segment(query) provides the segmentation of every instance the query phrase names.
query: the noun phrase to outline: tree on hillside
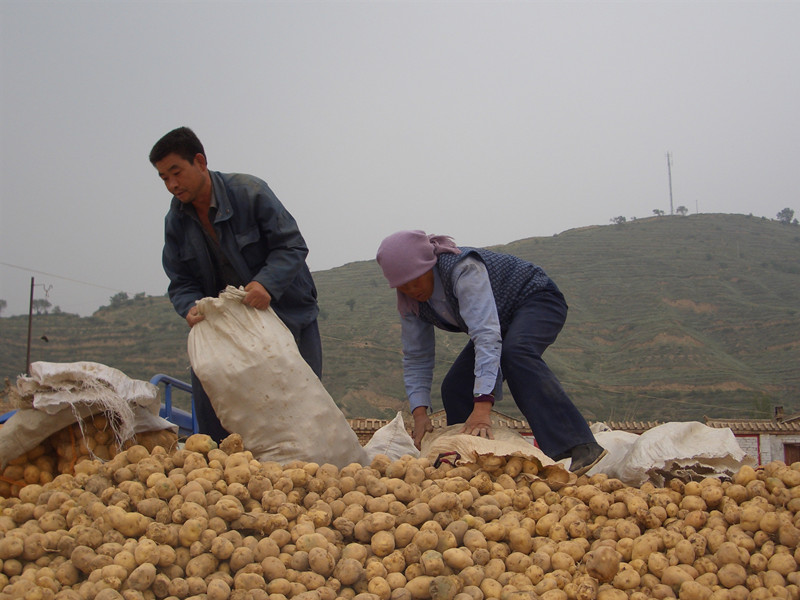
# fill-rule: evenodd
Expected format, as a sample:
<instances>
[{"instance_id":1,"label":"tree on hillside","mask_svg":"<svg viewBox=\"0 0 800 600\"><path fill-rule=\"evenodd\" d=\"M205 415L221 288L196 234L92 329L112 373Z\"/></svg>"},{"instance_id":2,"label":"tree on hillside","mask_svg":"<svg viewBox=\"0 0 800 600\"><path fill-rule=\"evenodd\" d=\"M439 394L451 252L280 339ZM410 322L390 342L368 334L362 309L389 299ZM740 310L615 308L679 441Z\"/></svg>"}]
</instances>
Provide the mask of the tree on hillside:
<instances>
[{"instance_id":1,"label":"tree on hillside","mask_svg":"<svg viewBox=\"0 0 800 600\"><path fill-rule=\"evenodd\" d=\"M36 299L32 301L32 307L35 311L37 315L47 314L49 309L51 305L50 301L46 299Z\"/></svg>"},{"instance_id":2,"label":"tree on hillside","mask_svg":"<svg viewBox=\"0 0 800 600\"><path fill-rule=\"evenodd\" d=\"M618 216L611 219L611 222L618 225L626 223L627 219L623 216Z\"/></svg>"},{"instance_id":3,"label":"tree on hillside","mask_svg":"<svg viewBox=\"0 0 800 600\"><path fill-rule=\"evenodd\" d=\"M7 303L6 300L2 299L0 299L0 313L7 307Z\"/></svg>"},{"instance_id":4,"label":"tree on hillside","mask_svg":"<svg viewBox=\"0 0 800 600\"><path fill-rule=\"evenodd\" d=\"M688 213L688 209L684 206L682 205L678 207L675 210L679 215L684 216Z\"/></svg>"},{"instance_id":5,"label":"tree on hillside","mask_svg":"<svg viewBox=\"0 0 800 600\"><path fill-rule=\"evenodd\" d=\"M653 209L653 214L655 214L657 216L662 216L665 214L664 210L658 209Z\"/></svg>"},{"instance_id":6,"label":"tree on hillside","mask_svg":"<svg viewBox=\"0 0 800 600\"><path fill-rule=\"evenodd\" d=\"M784 208L777 214L777 218L779 222L786 224L791 224L794 216L794 211L789 208Z\"/></svg>"},{"instance_id":7,"label":"tree on hillside","mask_svg":"<svg viewBox=\"0 0 800 600\"><path fill-rule=\"evenodd\" d=\"M110 298L110 307L118 307L124 305L129 299L128 294L121 291Z\"/></svg>"}]
</instances>

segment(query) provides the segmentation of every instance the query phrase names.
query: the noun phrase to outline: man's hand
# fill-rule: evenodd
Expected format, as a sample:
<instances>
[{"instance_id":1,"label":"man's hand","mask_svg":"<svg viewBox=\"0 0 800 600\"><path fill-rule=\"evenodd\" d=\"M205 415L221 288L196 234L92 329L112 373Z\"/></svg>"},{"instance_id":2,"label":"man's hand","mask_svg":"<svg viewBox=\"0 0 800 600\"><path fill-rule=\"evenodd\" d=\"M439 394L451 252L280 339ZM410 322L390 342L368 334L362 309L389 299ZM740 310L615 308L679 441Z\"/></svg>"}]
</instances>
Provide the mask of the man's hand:
<instances>
[{"instance_id":1,"label":"man's hand","mask_svg":"<svg viewBox=\"0 0 800 600\"><path fill-rule=\"evenodd\" d=\"M269 308L271 300L271 296L267 290L259 283L255 281L252 281L243 288L246 294L242 302L244 304L260 310L266 310Z\"/></svg>"},{"instance_id":2,"label":"man's hand","mask_svg":"<svg viewBox=\"0 0 800 600\"><path fill-rule=\"evenodd\" d=\"M190 328L200 321L204 320L204 315L200 313L197 306L195 304L186 315L186 320Z\"/></svg>"},{"instance_id":3,"label":"man's hand","mask_svg":"<svg viewBox=\"0 0 800 600\"><path fill-rule=\"evenodd\" d=\"M490 416L493 404L490 402L475 402L473 408L473 410L460 432L489 439L494 439L492 432Z\"/></svg>"},{"instance_id":4,"label":"man's hand","mask_svg":"<svg viewBox=\"0 0 800 600\"><path fill-rule=\"evenodd\" d=\"M421 441L425 433L433 431L433 426L427 412L427 407L423 406L419 406L412 411L414 422L412 435L415 447L419 450L421 447Z\"/></svg>"}]
</instances>

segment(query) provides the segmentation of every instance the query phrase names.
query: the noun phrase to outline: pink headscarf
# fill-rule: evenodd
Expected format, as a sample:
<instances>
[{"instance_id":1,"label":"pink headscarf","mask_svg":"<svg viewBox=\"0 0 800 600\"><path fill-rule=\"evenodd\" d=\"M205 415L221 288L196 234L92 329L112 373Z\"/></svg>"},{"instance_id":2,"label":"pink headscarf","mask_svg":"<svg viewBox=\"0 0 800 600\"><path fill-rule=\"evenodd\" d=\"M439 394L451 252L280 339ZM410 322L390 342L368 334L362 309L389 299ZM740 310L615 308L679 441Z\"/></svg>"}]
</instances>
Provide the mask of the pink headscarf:
<instances>
[{"instance_id":1,"label":"pink headscarf","mask_svg":"<svg viewBox=\"0 0 800 600\"><path fill-rule=\"evenodd\" d=\"M438 254L447 253L460 254L461 252L451 237L440 235L428 235L419 230L410 230L397 232L385 238L379 247L376 258L383 271L384 275L392 288L396 288L424 274L435 266ZM417 301L398 291L398 309L402 315L411 312L418 314L419 309Z\"/></svg>"}]
</instances>

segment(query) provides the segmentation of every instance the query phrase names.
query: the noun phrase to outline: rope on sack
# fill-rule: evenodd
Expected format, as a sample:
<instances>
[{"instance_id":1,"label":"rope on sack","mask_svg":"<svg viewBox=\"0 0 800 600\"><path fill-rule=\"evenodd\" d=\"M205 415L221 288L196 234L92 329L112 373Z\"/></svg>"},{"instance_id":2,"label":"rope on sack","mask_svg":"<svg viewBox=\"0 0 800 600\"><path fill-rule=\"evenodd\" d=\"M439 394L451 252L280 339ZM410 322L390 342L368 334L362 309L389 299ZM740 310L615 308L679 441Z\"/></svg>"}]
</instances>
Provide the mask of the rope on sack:
<instances>
[{"instance_id":1,"label":"rope on sack","mask_svg":"<svg viewBox=\"0 0 800 600\"><path fill-rule=\"evenodd\" d=\"M460 453L456 451L450 451L448 452L440 453L435 460L433 464L434 468L438 468L441 464L445 463L455 467L457 462L461 457Z\"/></svg>"}]
</instances>

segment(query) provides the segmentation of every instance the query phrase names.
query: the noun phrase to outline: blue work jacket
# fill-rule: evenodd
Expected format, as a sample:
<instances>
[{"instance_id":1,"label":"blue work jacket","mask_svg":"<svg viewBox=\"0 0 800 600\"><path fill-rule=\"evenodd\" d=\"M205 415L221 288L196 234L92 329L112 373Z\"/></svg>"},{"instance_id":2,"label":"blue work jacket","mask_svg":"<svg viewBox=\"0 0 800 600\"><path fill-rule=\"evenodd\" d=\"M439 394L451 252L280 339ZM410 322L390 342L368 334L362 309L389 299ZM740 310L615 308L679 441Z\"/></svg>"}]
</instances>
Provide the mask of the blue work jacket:
<instances>
[{"instance_id":1,"label":"blue work jacket","mask_svg":"<svg viewBox=\"0 0 800 600\"><path fill-rule=\"evenodd\" d=\"M294 219L263 180L246 174L225 174L209 170L217 212L213 225L222 250L243 282L258 281L272 296L271 306L296 337L300 330L314 321L318 316L317 293L311 274L305 261L308 249ZM167 291L177 313L184 318L196 301L204 297L216 297L221 290L216 289L214 266L200 221L192 207L184 205L174 196L165 219L165 242L162 255L162 263L170 283Z\"/></svg>"}]
</instances>

